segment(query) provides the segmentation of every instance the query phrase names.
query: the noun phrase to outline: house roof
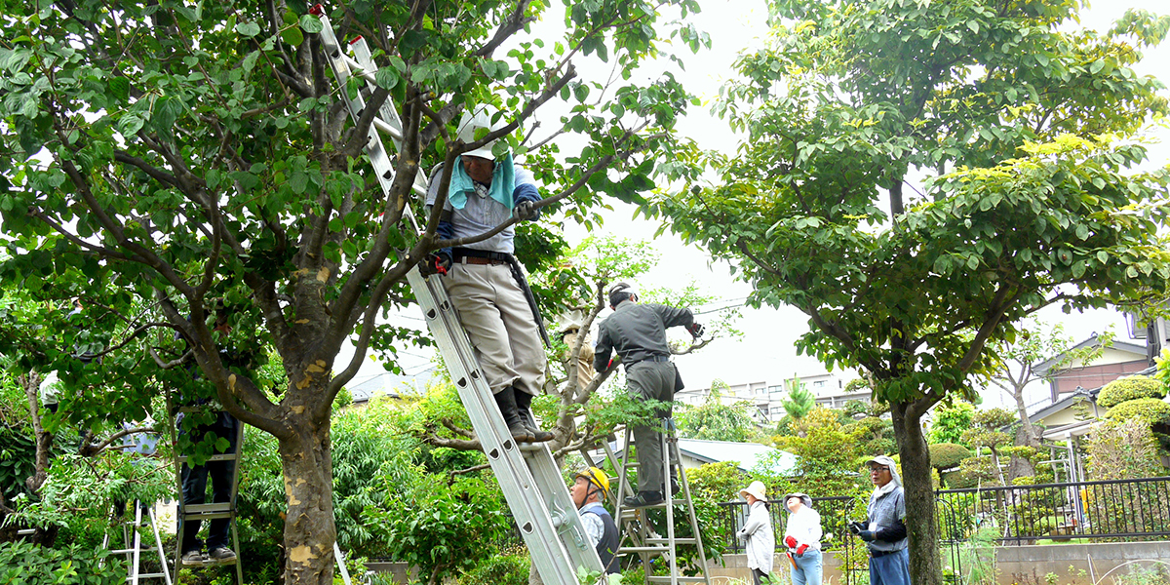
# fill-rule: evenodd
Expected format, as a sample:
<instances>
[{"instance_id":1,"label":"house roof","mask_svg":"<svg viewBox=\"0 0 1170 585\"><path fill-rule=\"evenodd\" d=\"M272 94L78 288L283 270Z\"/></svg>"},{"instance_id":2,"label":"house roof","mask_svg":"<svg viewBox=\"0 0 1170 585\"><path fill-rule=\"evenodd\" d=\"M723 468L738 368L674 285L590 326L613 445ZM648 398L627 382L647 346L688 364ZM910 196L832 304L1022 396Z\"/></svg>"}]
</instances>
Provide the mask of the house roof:
<instances>
[{"instance_id":1,"label":"house roof","mask_svg":"<svg viewBox=\"0 0 1170 585\"><path fill-rule=\"evenodd\" d=\"M412 389L420 389L436 375L436 369L433 365L413 374L399 374L388 371L381 372L352 382L347 387L355 403L368 402L374 395L382 395L397 396L404 385Z\"/></svg>"},{"instance_id":2,"label":"house roof","mask_svg":"<svg viewBox=\"0 0 1170 585\"><path fill-rule=\"evenodd\" d=\"M1037 364L1033 369L1036 374L1041 377L1047 374L1052 367L1056 365L1065 354L1072 351L1089 347L1095 347L1099 345L1101 339L1095 332L1089 338L1081 342L1058 355ZM1144 360L1147 356L1147 350L1145 346L1121 341L1113 340L1108 348L1118 351L1134 354Z\"/></svg>"},{"instance_id":3,"label":"house roof","mask_svg":"<svg viewBox=\"0 0 1170 585\"><path fill-rule=\"evenodd\" d=\"M1037 411L1028 417L1031 422L1035 423L1054 414L1062 411L1074 405L1078 397L1084 394L1073 393L1067 397ZM1150 375L1156 372L1157 366L1152 366L1143 370L1129 374L1125 377L1137 375ZM1090 399L1095 401L1097 396L1104 386L1085 391Z\"/></svg>"}]
</instances>

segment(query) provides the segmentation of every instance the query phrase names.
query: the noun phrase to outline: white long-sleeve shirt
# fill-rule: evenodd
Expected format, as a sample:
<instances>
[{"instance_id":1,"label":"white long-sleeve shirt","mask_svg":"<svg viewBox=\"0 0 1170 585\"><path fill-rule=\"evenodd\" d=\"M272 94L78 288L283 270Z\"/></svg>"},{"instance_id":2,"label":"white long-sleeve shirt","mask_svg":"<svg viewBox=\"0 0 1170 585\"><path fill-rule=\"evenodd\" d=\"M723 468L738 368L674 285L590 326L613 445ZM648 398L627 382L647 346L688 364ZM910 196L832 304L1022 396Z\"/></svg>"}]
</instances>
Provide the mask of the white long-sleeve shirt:
<instances>
[{"instance_id":1,"label":"white long-sleeve shirt","mask_svg":"<svg viewBox=\"0 0 1170 585\"><path fill-rule=\"evenodd\" d=\"M823 535L819 513L806 506L802 506L797 512L790 515L786 524L784 542L791 535L797 542L798 547L807 544L810 549L821 549L820 541Z\"/></svg>"}]
</instances>

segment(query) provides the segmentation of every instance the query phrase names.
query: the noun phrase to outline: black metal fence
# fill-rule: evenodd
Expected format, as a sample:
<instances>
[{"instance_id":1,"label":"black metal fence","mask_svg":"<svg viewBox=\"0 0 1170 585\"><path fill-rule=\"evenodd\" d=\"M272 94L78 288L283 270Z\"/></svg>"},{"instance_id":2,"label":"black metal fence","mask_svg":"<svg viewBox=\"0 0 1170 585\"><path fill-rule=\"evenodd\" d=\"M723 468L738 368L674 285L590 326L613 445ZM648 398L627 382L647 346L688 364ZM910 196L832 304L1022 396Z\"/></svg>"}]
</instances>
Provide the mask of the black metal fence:
<instances>
[{"instance_id":1,"label":"black metal fence","mask_svg":"<svg viewBox=\"0 0 1170 585\"><path fill-rule=\"evenodd\" d=\"M1021 544L1043 539L1066 540L1074 538L1141 540L1159 540L1170 534L1170 477L1066 483L939 491L938 497L956 510L957 523L945 537L963 539L985 526L1002 544Z\"/></svg>"},{"instance_id":2,"label":"black metal fence","mask_svg":"<svg viewBox=\"0 0 1170 585\"><path fill-rule=\"evenodd\" d=\"M976 532L1005 545L1030 543L1040 539L1064 540L1083 538L1135 541L1144 540L1160 540L1170 535L1170 477L1083 482L946 490L936 491L936 513L942 545L955 547L971 539ZM853 513L854 499L849 497L814 498L814 508L820 513L825 537L821 547L826 550L849 550L857 544L846 528L850 517L863 518L864 511ZM731 537L724 550L729 554L743 553L743 544L733 536L747 518L746 502L720 503ZM769 500L771 520L779 542L782 537L788 516L780 500Z\"/></svg>"}]
</instances>

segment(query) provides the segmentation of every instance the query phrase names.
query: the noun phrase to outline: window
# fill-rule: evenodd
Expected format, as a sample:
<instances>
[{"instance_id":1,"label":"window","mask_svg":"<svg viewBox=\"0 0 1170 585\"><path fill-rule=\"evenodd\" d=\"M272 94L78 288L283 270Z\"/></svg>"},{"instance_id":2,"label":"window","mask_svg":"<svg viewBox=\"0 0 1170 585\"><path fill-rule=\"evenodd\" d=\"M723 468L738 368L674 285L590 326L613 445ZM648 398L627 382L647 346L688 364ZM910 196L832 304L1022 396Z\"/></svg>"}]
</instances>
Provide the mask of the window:
<instances>
[{"instance_id":1,"label":"window","mask_svg":"<svg viewBox=\"0 0 1170 585\"><path fill-rule=\"evenodd\" d=\"M813 382L813 387L817 388L821 388L825 387L827 381L823 380L818 380Z\"/></svg>"}]
</instances>

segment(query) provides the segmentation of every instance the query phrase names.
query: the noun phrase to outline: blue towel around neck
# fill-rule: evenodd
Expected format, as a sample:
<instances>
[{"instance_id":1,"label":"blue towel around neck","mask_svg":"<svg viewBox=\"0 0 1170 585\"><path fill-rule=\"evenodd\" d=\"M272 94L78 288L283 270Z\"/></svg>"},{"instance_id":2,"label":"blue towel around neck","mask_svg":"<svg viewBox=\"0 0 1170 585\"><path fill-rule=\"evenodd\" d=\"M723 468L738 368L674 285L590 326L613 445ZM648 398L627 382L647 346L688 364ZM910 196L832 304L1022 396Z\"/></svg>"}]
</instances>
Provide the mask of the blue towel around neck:
<instances>
[{"instance_id":1,"label":"blue towel around neck","mask_svg":"<svg viewBox=\"0 0 1170 585\"><path fill-rule=\"evenodd\" d=\"M503 205L510 210L514 208L513 193L515 186L515 172L512 153L508 152L502 159L495 161L490 190L490 197ZM468 196L475 193L475 183L467 173L462 162L457 162L454 173L449 184L448 199L454 209L463 209L466 204Z\"/></svg>"}]
</instances>

